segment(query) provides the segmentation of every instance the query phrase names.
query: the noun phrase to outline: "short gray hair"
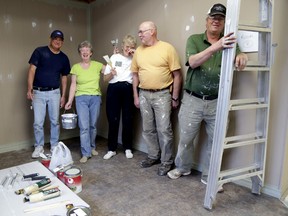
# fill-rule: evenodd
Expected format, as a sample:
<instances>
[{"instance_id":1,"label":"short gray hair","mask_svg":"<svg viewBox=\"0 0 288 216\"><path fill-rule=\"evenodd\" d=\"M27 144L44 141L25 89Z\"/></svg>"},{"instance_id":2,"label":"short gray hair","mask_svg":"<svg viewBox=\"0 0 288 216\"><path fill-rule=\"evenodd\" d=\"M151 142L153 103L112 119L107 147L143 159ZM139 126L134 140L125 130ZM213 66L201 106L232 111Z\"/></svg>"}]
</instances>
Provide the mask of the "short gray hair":
<instances>
[{"instance_id":1,"label":"short gray hair","mask_svg":"<svg viewBox=\"0 0 288 216\"><path fill-rule=\"evenodd\" d=\"M85 41L81 42L78 46L78 51L80 54L80 49L86 47L86 48L90 48L91 53L93 53L93 48L90 42L88 41Z\"/></svg>"}]
</instances>

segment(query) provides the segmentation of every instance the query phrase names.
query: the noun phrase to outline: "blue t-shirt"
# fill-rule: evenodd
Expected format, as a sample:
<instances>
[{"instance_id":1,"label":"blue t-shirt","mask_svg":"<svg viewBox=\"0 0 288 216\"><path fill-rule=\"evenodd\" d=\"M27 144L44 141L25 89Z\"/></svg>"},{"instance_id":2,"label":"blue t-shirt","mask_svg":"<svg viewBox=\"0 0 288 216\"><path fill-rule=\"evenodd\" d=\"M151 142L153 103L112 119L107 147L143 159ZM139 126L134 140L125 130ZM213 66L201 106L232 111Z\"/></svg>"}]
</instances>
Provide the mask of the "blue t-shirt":
<instances>
[{"instance_id":1,"label":"blue t-shirt","mask_svg":"<svg viewBox=\"0 0 288 216\"><path fill-rule=\"evenodd\" d=\"M39 47L34 50L29 61L29 64L32 64L36 66L36 70L34 79L33 86L40 87L47 87L56 88L60 87L60 78L62 74L62 76L66 76L69 74L70 70L70 63L68 58L61 50L59 54L55 54L50 50L48 46L42 46L44 47Z\"/></svg>"}]
</instances>

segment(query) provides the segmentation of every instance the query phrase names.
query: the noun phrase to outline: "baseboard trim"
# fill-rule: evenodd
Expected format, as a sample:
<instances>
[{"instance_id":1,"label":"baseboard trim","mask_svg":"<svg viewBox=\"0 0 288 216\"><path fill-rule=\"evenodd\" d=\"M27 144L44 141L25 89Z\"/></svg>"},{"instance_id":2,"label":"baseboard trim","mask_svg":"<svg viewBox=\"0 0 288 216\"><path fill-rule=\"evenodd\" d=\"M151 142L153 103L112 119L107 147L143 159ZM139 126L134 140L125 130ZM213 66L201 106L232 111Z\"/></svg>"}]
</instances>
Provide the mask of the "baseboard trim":
<instances>
[{"instance_id":1,"label":"baseboard trim","mask_svg":"<svg viewBox=\"0 0 288 216\"><path fill-rule=\"evenodd\" d=\"M281 198L281 202L288 208L288 196L287 196L283 198Z\"/></svg>"},{"instance_id":2,"label":"baseboard trim","mask_svg":"<svg viewBox=\"0 0 288 216\"><path fill-rule=\"evenodd\" d=\"M281 191L277 188L270 185L264 185L264 187L262 187L261 192L261 193L280 199L281 197ZM251 179L244 179L236 181L234 183L241 186L251 189L252 188L252 184Z\"/></svg>"},{"instance_id":3,"label":"baseboard trim","mask_svg":"<svg viewBox=\"0 0 288 216\"><path fill-rule=\"evenodd\" d=\"M33 140L27 140L25 141L24 141L16 143L11 143L5 144L0 146L0 153L2 153L18 150L27 149L32 147L33 145Z\"/></svg>"},{"instance_id":4,"label":"baseboard trim","mask_svg":"<svg viewBox=\"0 0 288 216\"><path fill-rule=\"evenodd\" d=\"M0 145L0 153L10 152L11 151L15 151L19 150L32 148L34 144L34 139L29 139L31 140L27 140L15 143L11 143ZM70 131L66 131L60 134L60 140L71 139L69 138L79 137L79 133L74 133L76 132L72 130ZM45 138L45 143L49 142L49 139L47 138Z\"/></svg>"}]
</instances>

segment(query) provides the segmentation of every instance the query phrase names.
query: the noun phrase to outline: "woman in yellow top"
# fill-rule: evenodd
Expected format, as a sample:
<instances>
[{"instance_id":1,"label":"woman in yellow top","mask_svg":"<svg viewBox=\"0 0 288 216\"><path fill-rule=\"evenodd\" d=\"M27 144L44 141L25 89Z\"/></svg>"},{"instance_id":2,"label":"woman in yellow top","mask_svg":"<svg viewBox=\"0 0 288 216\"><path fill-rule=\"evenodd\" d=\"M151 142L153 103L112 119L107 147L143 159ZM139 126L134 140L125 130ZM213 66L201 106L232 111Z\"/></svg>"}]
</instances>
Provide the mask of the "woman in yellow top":
<instances>
[{"instance_id":1,"label":"woman in yellow top","mask_svg":"<svg viewBox=\"0 0 288 216\"><path fill-rule=\"evenodd\" d=\"M93 53L93 49L91 43L87 41L85 41L78 45L78 51L82 59L82 61L73 65L70 72L72 75L68 101L65 106L65 110L71 109L72 103L75 95L75 100L78 117L78 125L80 129L80 137L82 158L80 160L81 163L85 163L93 155L97 155L95 139L97 134L97 122L99 115L100 111L101 97L100 84L99 86L100 78L100 74L105 72L105 66L101 63L90 59Z\"/></svg>"}]
</instances>

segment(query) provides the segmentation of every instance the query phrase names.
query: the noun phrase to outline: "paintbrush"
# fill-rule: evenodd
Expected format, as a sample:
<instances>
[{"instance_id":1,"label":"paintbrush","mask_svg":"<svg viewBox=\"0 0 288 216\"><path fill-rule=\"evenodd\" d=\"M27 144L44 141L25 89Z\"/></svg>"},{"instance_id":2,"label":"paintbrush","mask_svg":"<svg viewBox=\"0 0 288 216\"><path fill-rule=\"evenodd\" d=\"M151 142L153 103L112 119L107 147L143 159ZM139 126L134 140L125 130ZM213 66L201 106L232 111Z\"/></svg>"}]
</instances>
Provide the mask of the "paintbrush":
<instances>
[{"instance_id":1,"label":"paintbrush","mask_svg":"<svg viewBox=\"0 0 288 216\"><path fill-rule=\"evenodd\" d=\"M106 55L102 57L104 58L104 59L111 68L113 68L112 63L108 55Z\"/></svg>"}]
</instances>

